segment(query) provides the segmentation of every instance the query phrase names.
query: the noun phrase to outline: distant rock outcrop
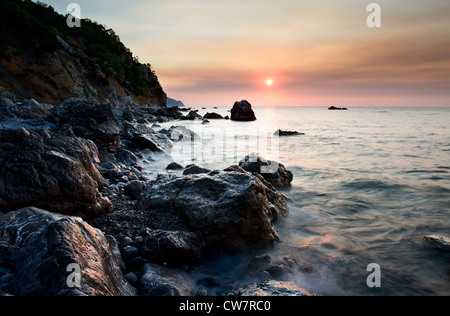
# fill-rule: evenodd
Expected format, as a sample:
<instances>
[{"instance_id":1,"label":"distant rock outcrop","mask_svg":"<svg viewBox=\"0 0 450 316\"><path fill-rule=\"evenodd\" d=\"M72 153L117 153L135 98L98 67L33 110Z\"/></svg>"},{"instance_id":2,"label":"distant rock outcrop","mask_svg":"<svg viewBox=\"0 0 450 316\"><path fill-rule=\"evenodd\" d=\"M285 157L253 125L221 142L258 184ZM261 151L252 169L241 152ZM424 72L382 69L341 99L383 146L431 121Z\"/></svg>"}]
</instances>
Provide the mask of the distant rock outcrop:
<instances>
[{"instance_id":1,"label":"distant rock outcrop","mask_svg":"<svg viewBox=\"0 0 450 316\"><path fill-rule=\"evenodd\" d=\"M349 109L345 108L344 108L332 106L327 109L329 110L344 110L345 111Z\"/></svg>"},{"instance_id":2,"label":"distant rock outcrop","mask_svg":"<svg viewBox=\"0 0 450 316\"><path fill-rule=\"evenodd\" d=\"M0 15L0 56L0 85L7 91L14 91L18 99L35 99L41 102L56 105L69 98L82 98L96 102L106 102L115 107L122 106L150 104L166 107L167 96L160 84L157 77L149 64L142 64L120 40L113 30L107 29L102 25L87 19L81 21L82 27L67 28L66 17L57 13L53 8L40 2L9 0L3 0Z\"/></svg>"},{"instance_id":3,"label":"distant rock outcrop","mask_svg":"<svg viewBox=\"0 0 450 316\"><path fill-rule=\"evenodd\" d=\"M176 107L180 108L181 107L185 107L185 106L182 101L176 100L171 98L167 98L167 107Z\"/></svg>"},{"instance_id":4,"label":"distant rock outcrop","mask_svg":"<svg viewBox=\"0 0 450 316\"><path fill-rule=\"evenodd\" d=\"M239 102L235 102L235 103L231 111L231 120L236 121L255 121L256 117L251 105L248 101L244 100L243 100Z\"/></svg>"}]
</instances>

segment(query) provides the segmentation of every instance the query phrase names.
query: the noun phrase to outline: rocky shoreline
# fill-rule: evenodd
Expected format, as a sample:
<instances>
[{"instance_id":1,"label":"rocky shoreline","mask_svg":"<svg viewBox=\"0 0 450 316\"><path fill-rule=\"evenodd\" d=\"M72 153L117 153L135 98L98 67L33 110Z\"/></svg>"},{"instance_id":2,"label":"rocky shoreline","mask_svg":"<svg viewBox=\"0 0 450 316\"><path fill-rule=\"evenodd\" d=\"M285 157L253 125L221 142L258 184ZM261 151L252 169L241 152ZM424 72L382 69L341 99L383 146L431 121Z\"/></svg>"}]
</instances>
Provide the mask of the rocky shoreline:
<instances>
[{"instance_id":1,"label":"rocky shoreline","mask_svg":"<svg viewBox=\"0 0 450 316\"><path fill-rule=\"evenodd\" d=\"M221 170L210 170L194 165L184 167L174 164L169 168L181 168L182 174L149 174L142 162L151 163L151 152L165 152L177 142L195 137L191 131L183 127L157 132L149 126L154 123L202 118L196 112L183 109L146 106L135 108L113 108L105 103L90 102L83 99L70 99L57 106L43 105L34 100L18 101L12 93L0 97L0 285L0 295L80 295L121 296L148 295L152 296L235 295L313 295L294 283L296 271L306 268L292 259L258 255L244 265L243 275L252 275L247 284L219 275L195 275L196 268L209 258L225 253L235 254L270 247L281 240L273 224L281 217L288 216L288 206L283 196L276 189L290 184L293 174L281 164L270 162L256 155L244 157L240 164ZM260 171L266 166L278 166L271 175Z\"/></svg>"}]
</instances>

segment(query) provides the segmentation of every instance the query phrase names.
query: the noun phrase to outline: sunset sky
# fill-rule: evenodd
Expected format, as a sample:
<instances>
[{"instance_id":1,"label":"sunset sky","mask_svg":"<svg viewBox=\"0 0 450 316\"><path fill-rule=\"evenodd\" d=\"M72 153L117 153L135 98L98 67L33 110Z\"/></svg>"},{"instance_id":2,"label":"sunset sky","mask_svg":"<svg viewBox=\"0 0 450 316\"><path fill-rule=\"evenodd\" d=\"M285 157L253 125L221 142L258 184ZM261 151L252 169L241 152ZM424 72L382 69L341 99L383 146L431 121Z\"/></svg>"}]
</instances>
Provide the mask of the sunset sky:
<instances>
[{"instance_id":1,"label":"sunset sky","mask_svg":"<svg viewBox=\"0 0 450 316\"><path fill-rule=\"evenodd\" d=\"M133 0L125 1L103 0L79 0L82 18L89 18L115 30L125 44L141 62L151 64L169 97L181 100L188 106L230 106L237 100L247 99L256 106L450 106L450 0L384 0L372 1L350 0L177 0ZM369 14L365 9L371 1L381 5L381 28L369 28L365 22ZM77 1L44 0L59 12L66 15L67 4ZM272 85L265 84L271 78Z\"/></svg>"}]
</instances>

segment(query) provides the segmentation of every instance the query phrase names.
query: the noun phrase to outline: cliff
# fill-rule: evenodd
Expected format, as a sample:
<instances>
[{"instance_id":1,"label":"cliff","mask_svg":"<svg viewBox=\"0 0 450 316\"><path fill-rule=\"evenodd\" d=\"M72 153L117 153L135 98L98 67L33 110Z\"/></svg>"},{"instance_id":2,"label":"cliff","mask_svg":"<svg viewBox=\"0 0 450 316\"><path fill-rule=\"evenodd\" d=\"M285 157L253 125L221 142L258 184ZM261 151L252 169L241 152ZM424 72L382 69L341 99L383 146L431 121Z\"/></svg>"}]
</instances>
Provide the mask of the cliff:
<instances>
[{"instance_id":1,"label":"cliff","mask_svg":"<svg viewBox=\"0 0 450 316\"><path fill-rule=\"evenodd\" d=\"M81 20L81 28L71 28L67 26L67 18L59 14L51 7L41 3L35 3L28 0L0 0L0 72L0 84L5 90L14 92L19 99L28 99L33 98L45 103L56 105L69 98L75 97L97 102L107 102L113 106L142 105L153 105L166 106L167 96L160 84L154 71L149 64L142 64L120 40L114 31L88 19Z\"/></svg>"}]
</instances>

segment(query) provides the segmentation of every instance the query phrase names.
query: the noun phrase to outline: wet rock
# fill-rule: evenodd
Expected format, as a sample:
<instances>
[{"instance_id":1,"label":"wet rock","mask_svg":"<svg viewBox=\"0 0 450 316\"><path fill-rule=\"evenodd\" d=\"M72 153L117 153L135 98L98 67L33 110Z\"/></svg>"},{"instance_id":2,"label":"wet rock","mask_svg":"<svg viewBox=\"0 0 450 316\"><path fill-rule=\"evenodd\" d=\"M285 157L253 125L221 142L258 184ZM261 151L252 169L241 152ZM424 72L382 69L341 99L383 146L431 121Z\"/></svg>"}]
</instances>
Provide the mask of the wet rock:
<instances>
[{"instance_id":1,"label":"wet rock","mask_svg":"<svg viewBox=\"0 0 450 316\"><path fill-rule=\"evenodd\" d=\"M251 104L247 101L243 100L239 102L235 102L235 103L231 111L231 120L236 121L255 121L256 119L255 113L253 112Z\"/></svg>"},{"instance_id":2,"label":"wet rock","mask_svg":"<svg viewBox=\"0 0 450 316\"><path fill-rule=\"evenodd\" d=\"M16 114L18 113L18 110L14 102L7 98L3 98L2 100L1 98L0 106L1 114L6 118L16 118Z\"/></svg>"},{"instance_id":3,"label":"wet rock","mask_svg":"<svg viewBox=\"0 0 450 316\"><path fill-rule=\"evenodd\" d=\"M173 148L173 143L165 134L159 133L153 134L136 135L133 140L133 144L138 148L143 149L149 149L156 152L164 152L168 149Z\"/></svg>"},{"instance_id":4,"label":"wet rock","mask_svg":"<svg viewBox=\"0 0 450 316\"><path fill-rule=\"evenodd\" d=\"M16 95L14 93L10 92L6 94L5 98L10 100L14 103L18 102L17 101Z\"/></svg>"},{"instance_id":5,"label":"wet rock","mask_svg":"<svg viewBox=\"0 0 450 316\"><path fill-rule=\"evenodd\" d=\"M140 124L125 122L123 122L123 129L121 137L126 140L131 141L138 135L150 134L154 134L155 132L152 128L145 124Z\"/></svg>"},{"instance_id":6,"label":"wet rock","mask_svg":"<svg viewBox=\"0 0 450 316\"><path fill-rule=\"evenodd\" d=\"M171 140L175 142L182 141L189 141L199 139L200 137L199 135L187 128L183 126L173 126L168 129L168 130L164 129L160 130L160 133L162 133L168 136Z\"/></svg>"},{"instance_id":7,"label":"wet rock","mask_svg":"<svg viewBox=\"0 0 450 316\"><path fill-rule=\"evenodd\" d=\"M289 186L293 179L293 173L289 170L282 164L274 161L267 160L262 157L258 154L252 153L239 162L239 166L243 169L247 171L252 173L256 173L260 174L263 178L274 186L279 188Z\"/></svg>"},{"instance_id":8,"label":"wet rock","mask_svg":"<svg viewBox=\"0 0 450 316\"><path fill-rule=\"evenodd\" d=\"M288 282L271 280L267 280L266 282L260 283L251 284L235 290L234 291L237 295L242 296L255 296L259 297L268 296L315 296L312 292L304 288L299 286L294 282Z\"/></svg>"},{"instance_id":9,"label":"wet rock","mask_svg":"<svg viewBox=\"0 0 450 316\"><path fill-rule=\"evenodd\" d=\"M42 105L35 100L34 99L30 99L17 104L17 106L18 116L19 116L24 119L34 119L45 118L49 113Z\"/></svg>"},{"instance_id":10,"label":"wet rock","mask_svg":"<svg viewBox=\"0 0 450 316\"><path fill-rule=\"evenodd\" d=\"M424 238L424 242L434 248L445 251L450 252L450 238L442 236L439 236L434 235L430 236L425 236Z\"/></svg>"},{"instance_id":11,"label":"wet rock","mask_svg":"<svg viewBox=\"0 0 450 316\"><path fill-rule=\"evenodd\" d=\"M140 164L140 160L139 159L134 153L130 151L125 149L121 149L118 153L117 155L117 159L121 162L129 166L135 166Z\"/></svg>"},{"instance_id":12,"label":"wet rock","mask_svg":"<svg viewBox=\"0 0 450 316\"><path fill-rule=\"evenodd\" d=\"M169 164L166 168L168 170L180 170L185 168L179 164L175 162L173 162Z\"/></svg>"},{"instance_id":13,"label":"wet rock","mask_svg":"<svg viewBox=\"0 0 450 316\"><path fill-rule=\"evenodd\" d=\"M305 135L304 133L300 133L296 131L288 131L278 130L273 134L276 136L294 136Z\"/></svg>"},{"instance_id":14,"label":"wet rock","mask_svg":"<svg viewBox=\"0 0 450 316\"><path fill-rule=\"evenodd\" d=\"M156 264L150 263L144 265L140 271L137 287L139 291L139 295L146 296L192 296L195 292L195 283L189 275L182 270L171 268Z\"/></svg>"},{"instance_id":15,"label":"wet rock","mask_svg":"<svg viewBox=\"0 0 450 316\"><path fill-rule=\"evenodd\" d=\"M166 263L172 266L179 266L192 265L198 263L201 257L202 239L198 234L194 233L178 231L151 230L147 230L147 236L144 240L142 251L143 257L152 261L153 262Z\"/></svg>"},{"instance_id":16,"label":"wet rock","mask_svg":"<svg viewBox=\"0 0 450 316\"><path fill-rule=\"evenodd\" d=\"M73 98L65 101L55 109L55 113L59 118L60 124L66 124L70 125L73 131L77 136L92 140L99 148L104 149L110 152L117 152L121 147L121 142L120 137L123 127L113 114L111 106L105 103L98 103L87 101L83 99L75 99Z\"/></svg>"},{"instance_id":17,"label":"wet rock","mask_svg":"<svg viewBox=\"0 0 450 316\"><path fill-rule=\"evenodd\" d=\"M93 158L89 146L94 145L85 139L68 137L46 130L28 130L20 128L0 128L0 207L2 211L6 212L29 206L35 206L59 213L87 218L94 217L111 210L112 206L111 202L99 193L104 184L103 178L92 162Z\"/></svg>"},{"instance_id":18,"label":"wet rock","mask_svg":"<svg viewBox=\"0 0 450 316\"><path fill-rule=\"evenodd\" d=\"M202 233L206 242L206 246L210 248L235 252L255 247L271 245L280 239L278 233L273 225L280 215L287 214L288 208L282 196L278 192L273 192L274 196L270 195L270 190L260 179L247 173L221 172L214 175L178 176L168 177L160 177L150 185L139 201L139 208L148 211L158 212L172 210L181 216L191 231L198 231Z\"/></svg>"},{"instance_id":19,"label":"wet rock","mask_svg":"<svg viewBox=\"0 0 450 316\"><path fill-rule=\"evenodd\" d=\"M9 262L14 265L14 272L9 287L11 294L21 296L130 296L135 294L135 290L126 282L116 258L111 252L109 244L102 232L90 226L79 218L60 215L30 207L0 216L0 241L13 248ZM74 278L69 278L74 269L68 267L73 264L78 265L79 269L79 288L67 283L68 279L73 282Z\"/></svg>"},{"instance_id":20,"label":"wet rock","mask_svg":"<svg viewBox=\"0 0 450 316\"><path fill-rule=\"evenodd\" d=\"M190 165L186 166L186 169L183 173L183 175L187 175L202 174L206 174L210 172L211 172L211 170L195 164Z\"/></svg>"},{"instance_id":21,"label":"wet rock","mask_svg":"<svg viewBox=\"0 0 450 316\"><path fill-rule=\"evenodd\" d=\"M144 192L146 187L146 183L142 181L136 180L132 180L134 181L129 182L124 186L124 190L125 194L136 200L139 198L142 193L143 192Z\"/></svg>"},{"instance_id":22,"label":"wet rock","mask_svg":"<svg viewBox=\"0 0 450 316\"><path fill-rule=\"evenodd\" d=\"M202 117L201 115L194 111L190 111L188 115L186 115L185 119L190 120L201 119Z\"/></svg>"}]
</instances>

